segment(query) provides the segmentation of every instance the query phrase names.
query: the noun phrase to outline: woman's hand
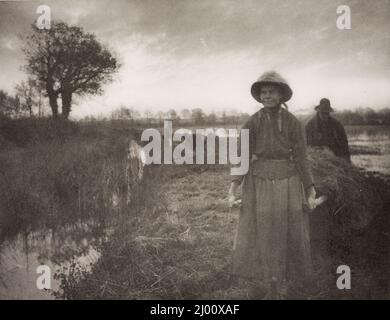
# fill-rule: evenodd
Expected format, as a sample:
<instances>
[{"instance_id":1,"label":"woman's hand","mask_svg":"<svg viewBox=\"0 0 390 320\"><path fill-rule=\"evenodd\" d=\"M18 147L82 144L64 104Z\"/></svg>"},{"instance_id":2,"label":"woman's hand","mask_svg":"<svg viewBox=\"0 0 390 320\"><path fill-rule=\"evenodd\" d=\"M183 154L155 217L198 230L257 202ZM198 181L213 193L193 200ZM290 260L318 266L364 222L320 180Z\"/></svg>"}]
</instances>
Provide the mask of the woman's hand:
<instances>
[{"instance_id":1,"label":"woman's hand","mask_svg":"<svg viewBox=\"0 0 390 320\"><path fill-rule=\"evenodd\" d=\"M238 182L234 181L233 181L230 186L229 193L228 192L228 197L229 207L232 208L237 198L236 195L239 186Z\"/></svg>"},{"instance_id":2,"label":"woman's hand","mask_svg":"<svg viewBox=\"0 0 390 320\"><path fill-rule=\"evenodd\" d=\"M308 207L311 211L312 210L316 207L316 192L314 186L310 186L307 192L307 201Z\"/></svg>"}]
</instances>

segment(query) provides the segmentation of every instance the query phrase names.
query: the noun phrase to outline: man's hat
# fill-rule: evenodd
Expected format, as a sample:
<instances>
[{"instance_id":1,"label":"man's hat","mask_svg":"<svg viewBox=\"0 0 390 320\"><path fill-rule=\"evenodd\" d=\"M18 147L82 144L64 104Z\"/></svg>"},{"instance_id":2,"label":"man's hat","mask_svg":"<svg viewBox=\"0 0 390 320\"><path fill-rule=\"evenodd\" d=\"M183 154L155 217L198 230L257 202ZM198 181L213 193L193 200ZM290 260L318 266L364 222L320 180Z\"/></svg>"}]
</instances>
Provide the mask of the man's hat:
<instances>
[{"instance_id":1,"label":"man's hat","mask_svg":"<svg viewBox=\"0 0 390 320\"><path fill-rule=\"evenodd\" d=\"M277 85L281 90L283 103L287 101L291 98L293 93L291 89L286 80L282 77L275 71L269 71L262 74L256 82L252 85L251 89L251 93L254 99L261 103L260 96L260 92L262 87L266 85Z\"/></svg>"},{"instance_id":2,"label":"man's hat","mask_svg":"<svg viewBox=\"0 0 390 320\"><path fill-rule=\"evenodd\" d=\"M326 98L322 98L320 101L320 104L315 107L316 112L317 111L328 112L332 112L335 110L331 107L330 102L330 100Z\"/></svg>"}]
</instances>

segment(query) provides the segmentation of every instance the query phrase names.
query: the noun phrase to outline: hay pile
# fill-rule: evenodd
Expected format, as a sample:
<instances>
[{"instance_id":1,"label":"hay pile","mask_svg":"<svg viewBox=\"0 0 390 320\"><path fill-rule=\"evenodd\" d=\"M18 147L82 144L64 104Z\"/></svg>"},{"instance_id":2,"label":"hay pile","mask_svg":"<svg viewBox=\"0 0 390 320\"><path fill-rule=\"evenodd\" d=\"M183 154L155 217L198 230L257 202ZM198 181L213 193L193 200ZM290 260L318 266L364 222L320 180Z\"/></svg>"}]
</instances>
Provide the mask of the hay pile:
<instances>
[{"instance_id":1,"label":"hay pile","mask_svg":"<svg viewBox=\"0 0 390 320\"><path fill-rule=\"evenodd\" d=\"M343 225L355 230L361 229L369 225L372 220L383 208L383 200L380 195L381 195L380 185L367 178L364 170L358 168L345 162L344 160L335 156L330 150L309 149L308 155L312 170L316 187L317 196L323 195L327 195L330 199L323 205L329 207L329 213L333 218L336 217L342 221Z\"/></svg>"}]
</instances>

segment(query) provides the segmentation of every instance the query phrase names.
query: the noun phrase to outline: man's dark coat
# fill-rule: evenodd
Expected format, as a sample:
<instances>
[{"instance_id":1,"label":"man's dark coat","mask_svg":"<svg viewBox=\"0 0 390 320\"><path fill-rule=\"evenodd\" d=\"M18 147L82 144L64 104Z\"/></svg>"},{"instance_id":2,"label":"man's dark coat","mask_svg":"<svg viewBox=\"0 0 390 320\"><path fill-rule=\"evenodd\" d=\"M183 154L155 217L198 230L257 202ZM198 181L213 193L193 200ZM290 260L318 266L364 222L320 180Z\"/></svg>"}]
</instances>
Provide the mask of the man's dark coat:
<instances>
[{"instance_id":1,"label":"man's dark coat","mask_svg":"<svg viewBox=\"0 0 390 320\"><path fill-rule=\"evenodd\" d=\"M306 127L307 145L316 147L320 147L325 146L332 150L335 155L343 158L350 162L350 154L348 144L347 136L344 129L343 125L338 121L334 118L330 117L328 121L321 120L318 114L314 117L307 123Z\"/></svg>"}]
</instances>

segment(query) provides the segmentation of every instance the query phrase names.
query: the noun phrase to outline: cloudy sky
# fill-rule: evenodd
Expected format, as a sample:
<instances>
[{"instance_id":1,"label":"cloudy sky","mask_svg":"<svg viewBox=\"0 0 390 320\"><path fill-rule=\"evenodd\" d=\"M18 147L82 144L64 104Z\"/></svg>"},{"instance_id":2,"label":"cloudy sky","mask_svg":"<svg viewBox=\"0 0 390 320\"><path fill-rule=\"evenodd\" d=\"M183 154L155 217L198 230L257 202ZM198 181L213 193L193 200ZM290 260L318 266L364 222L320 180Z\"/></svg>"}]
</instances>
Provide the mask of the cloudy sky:
<instances>
[{"instance_id":1,"label":"cloudy sky","mask_svg":"<svg viewBox=\"0 0 390 320\"><path fill-rule=\"evenodd\" d=\"M150 0L114 1L57 0L53 1L14 1L0 2L0 88L12 92L15 84L25 77L20 68L24 61L20 48L22 44L18 37L29 32L30 26L38 16L36 9L42 3L50 6L53 19L79 25L94 33L117 54L123 65L111 84L106 86L103 95L82 100L78 100L73 112L74 116L108 113L114 108L124 105L142 110L162 110L201 107L208 111L234 108L249 113L256 111L257 103L250 97L249 88L253 81L264 71L272 69L279 71L289 82L295 94L289 104L292 111L309 110L323 97L329 97L337 110L361 107L372 107L377 109L390 106L390 0L317 0ZM351 9L352 28L348 30L339 30L336 25L338 15L336 11L339 5L348 5Z\"/></svg>"}]
</instances>

